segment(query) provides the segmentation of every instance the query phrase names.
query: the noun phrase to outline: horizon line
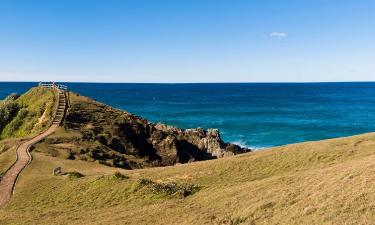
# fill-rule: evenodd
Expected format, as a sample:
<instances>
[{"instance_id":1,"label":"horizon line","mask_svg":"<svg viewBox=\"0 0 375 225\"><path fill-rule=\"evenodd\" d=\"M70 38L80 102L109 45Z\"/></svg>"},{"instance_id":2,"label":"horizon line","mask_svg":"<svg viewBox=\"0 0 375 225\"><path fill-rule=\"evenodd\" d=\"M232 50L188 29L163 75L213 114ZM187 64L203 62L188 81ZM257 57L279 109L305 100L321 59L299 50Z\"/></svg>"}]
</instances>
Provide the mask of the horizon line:
<instances>
[{"instance_id":1,"label":"horizon line","mask_svg":"<svg viewBox=\"0 0 375 225\"><path fill-rule=\"evenodd\" d=\"M229 82L116 82L94 81L0 81L0 83L33 83L46 82L67 83L78 83L99 84L313 84L334 83L375 83L375 80L371 81L275 81L269 82L265 81L253 82L243 82L239 81Z\"/></svg>"},{"instance_id":2,"label":"horizon line","mask_svg":"<svg viewBox=\"0 0 375 225\"><path fill-rule=\"evenodd\" d=\"M70 84L172 84L170 85L177 84L316 84L349 83L375 83L375 79L374 81L283 81L261 82L113 82L91 81L87 82L81 81L0 81L0 83L29 83L50 82Z\"/></svg>"}]
</instances>

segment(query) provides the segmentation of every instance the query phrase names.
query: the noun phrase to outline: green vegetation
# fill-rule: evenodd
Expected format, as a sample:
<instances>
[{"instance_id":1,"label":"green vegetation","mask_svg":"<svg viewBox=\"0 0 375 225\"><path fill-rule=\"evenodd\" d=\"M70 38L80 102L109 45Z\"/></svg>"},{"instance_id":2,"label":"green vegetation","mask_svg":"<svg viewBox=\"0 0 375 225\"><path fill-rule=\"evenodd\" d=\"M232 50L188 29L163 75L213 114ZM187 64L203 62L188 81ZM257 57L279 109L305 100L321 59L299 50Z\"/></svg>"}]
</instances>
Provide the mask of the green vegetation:
<instances>
[{"instance_id":1,"label":"green vegetation","mask_svg":"<svg viewBox=\"0 0 375 225\"><path fill-rule=\"evenodd\" d=\"M74 172L67 172L63 175L68 175L66 176L70 179L74 179L84 177L84 175L76 171L72 171Z\"/></svg>"},{"instance_id":2,"label":"green vegetation","mask_svg":"<svg viewBox=\"0 0 375 225\"><path fill-rule=\"evenodd\" d=\"M59 128L56 132L48 137L43 142L36 144L36 150L58 158L82 160L90 162L94 162L110 166L130 169L131 168L139 168L144 165L147 166L146 159L137 156L137 154L128 152L121 152L110 148L116 146L119 137L113 134L116 130L112 124L115 120L118 123L129 115L128 114L104 105L86 97L75 94L70 92L70 97L71 107L64 122L64 126ZM72 121L77 124L72 126ZM117 138L109 138L112 136ZM126 148L120 147L124 150Z\"/></svg>"},{"instance_id":3,"label":"green vegetation","mask_svg":"<svg viewBox=\"0 0 375 225\"><path fill-rule=\"evenodd\" d=\"M10 123L17 113L19 109L19 106L15 101L19 96L15 94L12 94L9 96L4 100L0 102L0 131L2 131L6 126L9 123L9 121Z\"/></svg>"},{"instance_id":4,"label":"green vegetation","mask_svg":"<svg viewBox=\"0 0 375 225\"><path fill-rule=\"evenodd\" d=\"M151 192L154 194L158 195L171 196L175 196L186 197L193 194L199 190L200 188L196 185L188 183L184 183L180 184L173 182L155 182L149 179L142 178L137 181L137 184L135 190L146 190L146 192Z\"/></svg>"},{"instance_id":5,"label":"green vegetation","mask_svg":"<svg viewBox=\"0 0 375 225\"><path fill-rule=\"evenodd\" d=\"M56 95L54 91L44 88L32 88L26 93L20 96L13 94L8 97L0 103L0 139L19 137L23 137L37 134L44 130L48 125L53 115L53 112L56 106Z\"/></svg>"},{"instance_id":6,"label":"green vegetation","mask_svg":"<svg viewBox=\"0 0 375 225\"><path fill-rule=\"evenodd\" d=\"M111 177L112 179L117 180L122 180L129 179L129 177L117 171L117 172L114 173Z\"/></svg>"}]
</instances>

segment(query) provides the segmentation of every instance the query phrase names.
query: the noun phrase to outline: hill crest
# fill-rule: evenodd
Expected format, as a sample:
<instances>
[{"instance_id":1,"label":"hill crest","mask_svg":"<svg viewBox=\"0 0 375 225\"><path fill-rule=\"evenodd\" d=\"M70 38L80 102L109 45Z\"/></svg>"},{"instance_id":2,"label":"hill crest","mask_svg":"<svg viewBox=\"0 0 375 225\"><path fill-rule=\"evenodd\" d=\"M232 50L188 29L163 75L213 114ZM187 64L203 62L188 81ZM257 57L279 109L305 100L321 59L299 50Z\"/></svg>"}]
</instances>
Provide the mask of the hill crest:
<instances>
[{"instance_id":1,"label":"hill crest","mask_svg":"<svg viewBox=\"0 0 375 225\"><path fill-rule=\"evenodd\" d=\"M98 162L102 164L129 169L159 166L169 166L178 163L184 163L219 158L246 152L251 150L231 143L226 143L222 141L219 131L215 129L211 129L205 130L201 128L191 129L182 129L160 123L152 123L140 117L121 110L115 109L111 107L75 93L70 93L70 105L63 126L37 146L39 150L44 152L50 155L64 158Z\"/></svg>"}]
</instances>

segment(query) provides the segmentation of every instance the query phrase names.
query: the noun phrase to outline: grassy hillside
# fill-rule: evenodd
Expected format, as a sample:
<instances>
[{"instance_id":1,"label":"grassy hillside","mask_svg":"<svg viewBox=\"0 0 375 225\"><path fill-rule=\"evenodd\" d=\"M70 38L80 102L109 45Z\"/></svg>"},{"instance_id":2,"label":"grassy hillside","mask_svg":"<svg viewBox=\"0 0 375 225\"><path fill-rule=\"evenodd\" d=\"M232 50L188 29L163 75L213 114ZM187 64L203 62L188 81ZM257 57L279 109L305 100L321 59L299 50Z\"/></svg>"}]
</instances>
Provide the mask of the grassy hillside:
<instances>
[{"instance_id":1,"label":"grassy hillside","mask_svg":"<svg viewBox=\"0 0 375 225\"><path fill-rule=\"evenodd\" d=\"M35 135L46 129L51 120L53 111L56 106L56 99L57 97L55 92L49 89L41 88L32 88L26 93L20 96L16 94L12 94L0 102L0 174L7 170L13 163L16 159L16 148L19 144L22 138Z\"/></svg>"},{"instance_id":2,"label":"grassy hillside","mask_svg":"<svg viewBox=\"0 0 375 225\"><path fill-rule=\"evenodd\" d=\"M353 137L297 144L215 160L160 168L154 168L128 171L104 166L97 163L53 158L42 152L33 151L34 160L21 175L14 197L8 207L0 212L0 224L297 224L373 224L375 213L375 134L372 133ZM144 183L142 177L161 184L186 183L200 187L197 191L186 197L176 194L146 188L139 184ZM77 171L85 176L80 178L52 175L52 169L57 166L62 166L64 172ZM113 175L117 170L130 178L120 179Z\"/></svg>"},{"instance_id":3,"label":"grassy hillside","mask_svg":"<svg viewBox=\"0 0 375 225\"><path fill-rule=\"evenodd\" d=\"M208 160L221 157L232 155L249 151L237 145L223 142L218 131L214 129L205 130L200 128L183 130L176 127L168 126L160 123L156 124L150 122L145 119L121 110L116 109L83 96L74 93L70 93L70 100L71 106L68 111L62 127L53 134L37 145L38 151L42 151L52 156L66 159L85 160L83 161L96 162L110 166L128 169L136 169L148 167L163 166L169 166L178 163L186 163L194 161Z\"/></svg>"},{"instance_id":4,"label":"grassy hillside","mask_svg":"<svg viewBox=\"0 0 375 225\"><path fill-rule=\"evenodd\" d=\"M20 137L23 137L37 134L47 127L54 111L57 97L55 92L50 89L36 87L31 89L26 93L18 97L17 95L12 95L0 103L0 112L2 120L0 122L0 139Z\"/></svg>"}]
</instances>

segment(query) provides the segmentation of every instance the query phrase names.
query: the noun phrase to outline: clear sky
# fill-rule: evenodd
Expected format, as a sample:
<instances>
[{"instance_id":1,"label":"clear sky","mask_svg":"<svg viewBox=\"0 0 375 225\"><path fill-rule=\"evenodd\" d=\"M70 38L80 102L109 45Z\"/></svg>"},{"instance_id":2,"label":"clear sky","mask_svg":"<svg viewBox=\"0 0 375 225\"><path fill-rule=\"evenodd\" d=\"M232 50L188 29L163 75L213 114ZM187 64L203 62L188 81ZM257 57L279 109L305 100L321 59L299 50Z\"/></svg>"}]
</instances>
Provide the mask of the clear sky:
<instances>
[{"instance_id":1,"label":"clear sky","mask_svg":"<svg viewBox=\"0 0 375 225\"><path fill-rule=\"evenodd\" d=\"M36 81L43 80L97 82L299 82L322 81L364 81L375 80L375 0L193 0L63 0L59 1L45 0L0 0L0 81Z\"/></svg>"}]
</instances>

